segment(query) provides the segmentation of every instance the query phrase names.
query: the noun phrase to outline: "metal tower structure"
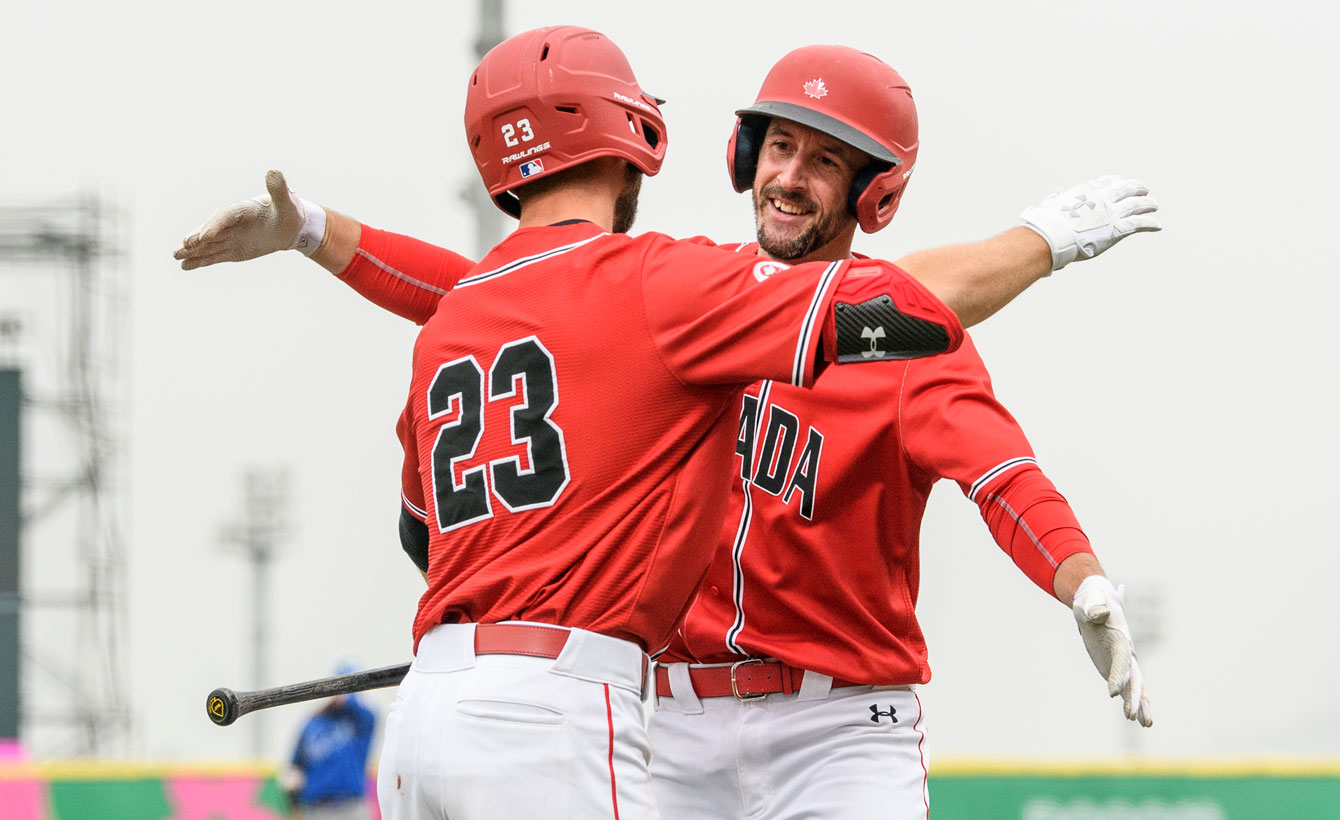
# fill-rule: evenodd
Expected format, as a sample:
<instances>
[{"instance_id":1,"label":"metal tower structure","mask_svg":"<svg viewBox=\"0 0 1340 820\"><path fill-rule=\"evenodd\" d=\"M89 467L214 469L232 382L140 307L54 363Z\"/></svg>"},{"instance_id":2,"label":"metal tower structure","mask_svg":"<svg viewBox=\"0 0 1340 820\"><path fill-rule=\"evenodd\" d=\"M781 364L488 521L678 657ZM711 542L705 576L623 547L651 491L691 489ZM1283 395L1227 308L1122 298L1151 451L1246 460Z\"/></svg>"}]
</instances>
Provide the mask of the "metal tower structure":
<instances>
[{"instance_id":1,"label":"metal tower structure","mask_svg":"<svg viewBox=\"0 0 1340 820\"><path fill-rule=\"evenodd\" d=\"M475 218L475 260L479 259L504 238L504 215L493 202L477 175L472 173L460 189L460 197L472 206ZM474 44L476 60L482 60L488 51L505 39L504 24L505 7L504 0L478 0L478 28Z\"/></svg>"},{"instance_id":2,"label":"metal tower structure","mask_svg":"<svg viewBox=\"0 0 1340 820\"><path fill-rule=\"evenodd\" d=\"M19 644L20 742L32 758L125 756L130 750L131 722L122 669L125 652L125 546L121 529L127 498L119 458L124 448L127 386L122 360L126 303L119 268L119 214L90 195L73 202L37 207L0 207L0 364L21 372L20 428L23 432L20 492L18 599L22 622Z\"/></svg>"}]
</instances>

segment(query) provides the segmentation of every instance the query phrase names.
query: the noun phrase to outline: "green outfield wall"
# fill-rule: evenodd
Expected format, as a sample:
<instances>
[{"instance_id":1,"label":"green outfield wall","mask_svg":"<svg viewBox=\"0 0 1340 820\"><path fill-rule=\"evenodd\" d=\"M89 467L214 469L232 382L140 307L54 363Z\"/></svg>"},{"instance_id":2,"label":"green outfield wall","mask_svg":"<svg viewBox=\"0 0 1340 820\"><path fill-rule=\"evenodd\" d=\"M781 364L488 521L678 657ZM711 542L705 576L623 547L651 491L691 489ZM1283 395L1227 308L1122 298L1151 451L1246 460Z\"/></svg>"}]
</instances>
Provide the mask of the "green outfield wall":
<instances>
[{"instance_id":1,"label":"green outfield wall","mask_svg":"<svg viewBox=\"0 0 1340 820\"><path fill-rule=\"evenodd\" d=\"M991 763L945 763L931 778L931 817L935 820L1340 820L1340 764L1301 763L1108 766L1028 766ZM273 767L211 767L81 764L0 763L0 820L277 820L286 816L284 798L276 783Z\"/></svg>"},{"instance_id":2,"label":"green outfield wall","mask_svg":"<svg viewBox=\"0 0 1340 820\"><path fill-rule=\"evenodd\" d=\"M1340 765L1292 764L1230 764L1142 766L1043 766L1023 768L991 764L939 766L930 779L933 820L1188 820L1340 820Z\"/></svg>"}]
</instances>

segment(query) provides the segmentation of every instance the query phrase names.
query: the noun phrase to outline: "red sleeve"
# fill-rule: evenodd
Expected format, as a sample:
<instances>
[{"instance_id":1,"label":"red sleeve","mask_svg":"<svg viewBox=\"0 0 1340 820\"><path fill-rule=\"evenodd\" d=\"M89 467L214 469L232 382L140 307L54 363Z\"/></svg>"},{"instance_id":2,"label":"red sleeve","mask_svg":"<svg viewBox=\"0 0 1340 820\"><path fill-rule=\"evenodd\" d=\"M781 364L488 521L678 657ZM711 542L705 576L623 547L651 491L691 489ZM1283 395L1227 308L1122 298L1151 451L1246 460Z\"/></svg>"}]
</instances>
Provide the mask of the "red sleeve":
<instances>
[{"instance_id":1,"label":"red sleeve","mask_svg":"<svg viewBox=\"0 0 1340 820\"><path fill-rule=\"evenodd\" d=\"M397 425L397 430L405 455L402 472L401 506L399 520L399 535L402 548L419 570L426 573L429 568L429 553L430 539L425 505L423 501L422 479L419 474L417 444L412 429L412 411L408 403Z\"/></svg>"},{"instance_id":2,"label":"red sleeve","mask_svg":"<svg viewBox=\"0 0 1340 820\"><path fill-rule=\"evenodd\" d=\"M420 473L418 449L414 429L411 406L407 403L397 423L397 435L401 442L404 455L402 466L402 508L419 521L425 521L427 516L422 477Z\"/></svg>"},{"instance_id":3,"label":"red sleeve","mask_svg":"<svg viewBox=\"0 0 1340 820\"><path fill-rule=\"evenodd\" d=\"M964 494L976 503L997 544L1032 581L1052 596L1055 569L1068 555L1092 550L1068 504L1038 467L1031 446L1017 422L994 395L988 373L970 338L965 335L961 349L951 354L909 364L898 409L905 448L910 460L933 479L949 478L958 482Z\"/></svg>"},{"instance_id":4,"label":"red sleeve","mask_svg":"<svg viewBox=\"0 0 1340 820\"><path fill-rule=\"evenodd\" d=\"M719 384L772 379L809 387L826 362L868 362L928 355L957 347L963 331L955 315L923 287L893 265L875 260L818 262L793 266L720 248L692 246L657 235L644 235L642 265L646 311L652 334L669 369L686 383ZM858 350L849 332L856 321L855 341L860 344L860 318L868 319L865 302L885 304L918 330L929 327L941 337L937 349L910 351L901 347L904 335L891 326L879 336L888 340L878 355L871 356L869 343ZM857 310L845 320L833 318L839 302L850 300ZM825 341L825 327L837 324L832 343ZM855 277L848 273L857 265Z\"/></svg>"},{"instance_id":5,"label":"red sleeve","mask_svg":"<svg viewBox=\"0 0 1340 820\"><path fill-rule=\"evenodd\" d=\"M1027 463L1003 476L999 482L987 486L977 499L979 509L997 543L1023 572L1049 595L1054 595L1054 577L1057 567L1069 556L1080 552L1093 553L1090 544L1067 501L1034 463Z\"/></svg>"},{"instance_id":6,"label":"red sleeve","mask_svg":"<svg viewBox=\"0 0 1340 820\"><path fill-rule=\"evenodd\" d=\"M338 277L368 300L393 313L421 325L432 315L441 296L450 291L464 274L473 268L475 263L466 257L410 237L383 231L362 224L359 246L349 266Z\"/></svg>"}]
</instances>

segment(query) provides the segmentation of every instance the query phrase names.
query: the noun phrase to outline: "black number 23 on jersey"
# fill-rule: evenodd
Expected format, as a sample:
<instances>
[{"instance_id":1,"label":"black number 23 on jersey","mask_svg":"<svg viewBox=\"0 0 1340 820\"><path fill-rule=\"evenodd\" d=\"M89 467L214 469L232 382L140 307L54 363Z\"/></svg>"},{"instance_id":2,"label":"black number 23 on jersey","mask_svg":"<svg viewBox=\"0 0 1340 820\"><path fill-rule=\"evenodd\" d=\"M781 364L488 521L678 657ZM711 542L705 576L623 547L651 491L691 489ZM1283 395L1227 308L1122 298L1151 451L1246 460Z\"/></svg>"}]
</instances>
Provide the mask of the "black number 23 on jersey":
<instances>
[{"instance_id":1,"label":"black number 23 on jersey","mask_svg":"<svg viewBox=\"0 0 1340 820\"><path fill-rule=\"evenodd\" d=\"M493 516L492 498L496 497L507 510L514 512L551 506L570 481L563 432L549 417L559 401L553 355L533 336L501 346L487 375L473 354L441 365L428 389L427 404L429 421L455 411L457 418L441 425L432 450L433 489L439 532L446 532ZM515 398L519 390L525 401L511 409L511 441L526 448L528 466L523 467L520 457L511 455L466 468L455 478L457 466L473 464L484 430L484 402Z\"/></svg>"}]
</instances>

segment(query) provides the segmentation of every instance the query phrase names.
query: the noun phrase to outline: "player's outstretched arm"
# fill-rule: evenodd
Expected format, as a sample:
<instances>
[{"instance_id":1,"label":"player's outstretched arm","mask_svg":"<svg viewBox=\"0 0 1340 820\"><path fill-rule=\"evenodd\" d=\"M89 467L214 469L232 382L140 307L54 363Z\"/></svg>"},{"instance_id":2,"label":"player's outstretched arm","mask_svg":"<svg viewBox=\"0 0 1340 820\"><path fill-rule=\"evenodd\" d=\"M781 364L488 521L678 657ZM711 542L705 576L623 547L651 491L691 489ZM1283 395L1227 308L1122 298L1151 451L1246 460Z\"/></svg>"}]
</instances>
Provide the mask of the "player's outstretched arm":
<instances>
[{"instance_id":1,"label":"player's outstretched arm","mask_svg":"<svg viewBox=\"0 0 1340 820\"><path fill-rule=\"evenodd\" d=\"M312 258L332 273L340 273L350 264L357 250L361 227L357 221L300 198L290 190L282 173L272 169L266 176L267 194L230 204L220 209L183 239L173 256L185 271L224 262L248 261L280 250L297 250Z\"/></svg>"},{"instance_id":2,"label":"player's outstretched arm","mask_svg":"<svg viewBox=\"0 0 1340 820\"><path fill-rule=\"evenodd\" d=\"M273 169L266 175L267 194L225 206L187 236L173 254L185 271L227 261L246 261L281 250L299 250L372 303L421 325L431 317L439 300L475 264L472 260L443 248L408 237L370 228L353 219L296 196L289 188L282 173Z\"/></svg>"},{"instance_id":3,"label":"player's outstretched arm","mask_svg":"<svg viewBox=\"0 0 1340 820\"><path fill-rule=\"evenodd\" d=\"M965 328L981 322L1008 304L1013 298L1050 272L1051 256L1048 246L1037 234L1020 226L988 240L917 252L898 260L896 264L942 299L957 315Z\"/></svg>"},{"instance_id":4,"label":"player's outstretched arm","mask_svg":"<svg viewBox=\"0 0 1340 820\"><path fill-rule=\"evenodd\" d=\"M1093 258L1133 233L1162 230L1156 215L1158 205L1142 182L1117 176L1103 176L1053 194L1021 213L1022 225L987 240L914 253L897 261L898 265L929 288L957 313L966 328L982 321L998 311L1035 282L1074 261Z\"/></svg>"},{"instance_id":5,"label":"player's outstretched arm","mask_svg":"<svg viewBox=\"0 0 1340 820\"><path fill-rule=\"evenodd\" d=\"M1153 723L1152 711L1124 612L1124 587L1115 587L1102 571L1092 554L1082 553L1067 558L1058 568L1055 584L1057 597L1071 607L1088 654L1099 672L1106 679L1110 697L1122 696L1125 717L1149 728Z\"/></svg>"}]
</instances>

